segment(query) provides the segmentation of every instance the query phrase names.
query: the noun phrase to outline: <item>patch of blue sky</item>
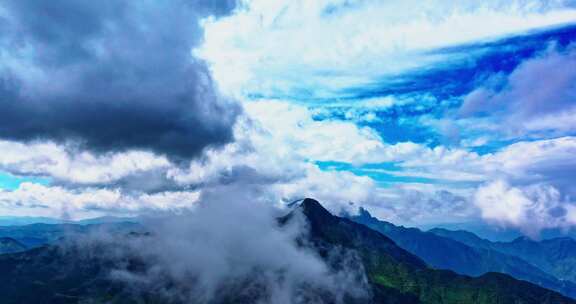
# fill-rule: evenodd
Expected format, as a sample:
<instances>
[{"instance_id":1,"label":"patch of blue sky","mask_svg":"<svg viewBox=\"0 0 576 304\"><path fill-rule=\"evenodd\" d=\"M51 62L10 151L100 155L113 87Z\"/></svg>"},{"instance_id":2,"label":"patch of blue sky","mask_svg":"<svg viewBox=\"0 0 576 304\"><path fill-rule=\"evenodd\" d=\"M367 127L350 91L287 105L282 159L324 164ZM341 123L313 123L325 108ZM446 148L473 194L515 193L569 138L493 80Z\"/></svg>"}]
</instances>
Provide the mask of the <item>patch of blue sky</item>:
<instances>
[{"instance_id":1,"label":"patch of blue sky","mask_svg":"<svg viewBox=\"0 0 576 304\"><path fill-rule=\"evenodd\" d=\"M383 141L389 144L394 144L402 142L410 142L424 144L429 147L433 147L438 146L441 142L441 137L434 129L420 124L415 119L389 119L379 122L365 122L359 123L359 125L370 127L377 131Z\"/></svg>"},{"instance_id":2,"label":"patch of blue sky","mask_svg":"<svg viewBox=\"0 0 576 304\"><path fill-rule=\"evenodd\" d=\"M492 154L511 144L510 142L500 141L495 141L486 144L468 148L469 151L474 152L480 155Z\"/></svg>"},{"instance_id":3,"label":"patch of blue sky","mask_svg":"<svg viewBox=\"0 0 576 304\"><path fill-rule=\"evenodd\" d=\"M0 171L0 190L13 190L17 189L21 184L26 182L47 185L51 182L49 178L30 176L16 176L9 173Z\"/></svg>"},{"instance_id":4,"label":"patch of blue sky","mask_svg":"<svg viewBox=\"0 0 576 304\"><path fill-rule=\"evenodd\" d=\"M307 105L317 109L314 120L343 120L352 121L361 126L367 126L377 131L384 141L391 144L409 141L433 147L447 143L438 125L422 123L422 119L442 120L451 117L460 107L463 97L473 90L490 82L491 88L497 90L506 85L503 79L525 60L545 51L552 46L561 51L567 48L576 41L576 25L562 27L510 37L495 41L464 45L430 51L431 54L440 54L452 59L428 68L406 72L402 75L385 77L364 86L343 89L340 98L331 100L316 100ZM484 145L472 146L469 150L482 154L495 152L508 142L502 139L493 139ZM458 139L471 141L484 135L471 128L460 128ZM391 102L382 102L381 106L371 107L378 98L386 100L390 98ZM487 122L494 113L478 113L477 117L483 117ZM543 137L553 137L555 134L539 134Z\"/></svg>"},{"instance_id":5,"label":"patch of blue sky","mask_svg":"<svg viewBox=\"0 0 576 304\"><path fill-rule=\"evenodd\" d=\"M431 54L445 54L470 53L479 50L487 49L490 50L515 50L525 53L524 56L532 54L536 51L539 51L547 47L546 43L553 42L560 48L565 48L574 42L576 38L574 35L576 31L576 23L549 28L534 30L523 34L511 36L496 40L473 43L436 49L428 52Z\"/></svg>"},{"instance_id":6,"label":"patch of blue sky","mask_svg":"<svg viewBox=\"0 0 576 304\"><path fill-rule=\"evenodd\" d=\"M347 171L359 176L366 176L372 179L381 187L389 187L398 184L408 183L427 184L440 184L445 185L466 187L477 183L473 182L448 180L420 176L416 173L406 174L405 168L402 168L401 164L397 162L390 162L374 164L369 164L358 166L348 163L329 161L317 161L316 164L322 171Z\"/></svg>"},{"instance_id":7,"label":"patch of blue sky","mask_svg":"<svg viewBox=\"0 0 576 304\"><path fill-rule=\"evenodd\" d=\"M330 161L316 161L315 164L322 170L351 170L357 168L359 168L349 163L344 162ZM371 164L367 164L362 166L362 168L369 169L376 169L392 171L399 171L403 169L399 166L399 162L382 162L384 163Z\"/></svg>"},{"instance_id":8,"label":"patch of blue sky","mask_svg":"<svg viewBox=\"0 0 576 304\"><path fill-rule=\"evenodd\" d=\"M400 104L378 109L369 109L356 108L352 109L342 108L324 108L316 112L312 119L319 121L328 120L338 120L351 121L362 127L367 126L377 131L385 143L394 144L400 142L409 142L421 143L433 147L439 144L440 136L434 128L420 123L418 118L424 115L430 115L441 116L439 112L441 107L437 105L435 100L418 104Z\"/></svg>"},{"instance_id":9,"label":"patch of blue sky","mask_svg":"<svg viewBox=\"0 0 576 304\"><path fill-rule=\"evenodd\" d=\"M560 51L568 48L576 42L576 24L537 31L495 40L430 50L426 54L444 59L426 67L410 70L398 75L390 75L374 78L372 82L358 86L344 83L340 89L335 91L330 88L325 88L314 81L298 82L306 85L281 91L277 95L251 94L251 98L276 98L307 106L314 110L313 119L318 121L327 120L351 121L360 126L370 127L377 132L385 143L413 142L426 145L431 148L441 145L459 145L459 141L466 142L484 142L480 144L462 146L470 151L481 154L494 153L503 147L516 141L531 139L519 137L512 140L506 139L506 134L497 134L473 127L474 119L460 122L454 125L458 133L455 141L447 137L442 127L444 122L455 116L465 95L479 87L489 85L497 91L506 85L505 77L527 59L534 57L552 47ZM477 113L473 116L489 124L497 123L496 113ZM556 137L553 133L542 131L536 136L543 138ZM321 77L339 77L323 70Z\"/></svg>"}]
</instances>

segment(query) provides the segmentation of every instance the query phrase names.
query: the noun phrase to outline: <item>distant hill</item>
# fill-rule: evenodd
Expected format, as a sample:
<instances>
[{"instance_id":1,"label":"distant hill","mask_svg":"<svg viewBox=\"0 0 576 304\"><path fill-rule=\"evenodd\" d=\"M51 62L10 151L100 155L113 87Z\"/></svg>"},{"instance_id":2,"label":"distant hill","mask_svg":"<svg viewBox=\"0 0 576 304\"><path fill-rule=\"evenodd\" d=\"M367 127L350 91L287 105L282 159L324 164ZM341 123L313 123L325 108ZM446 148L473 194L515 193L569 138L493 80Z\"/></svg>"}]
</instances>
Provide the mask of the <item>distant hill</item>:
<instances>
[{"instance_id":1,"label":"distant hill","mask_svg":"<svg viewBox=\"0 0 576 304\"><path fill-rule=\"evenodd\" d=\"M553 238L540 241L536 241L525 237L521 237L509 242L493 242L479 237L471 232L463 231L453 231L445 229L433 229L429 232L458 241L472 247L492 250L503 253L516 256L563 280L569 280L576 283L576 240L568 237Z\"/></svg>"},{"instance_id":2,"label":"distant hill","mask_svg":"<svg viewBox=\"0 0 576 304\"><path fill-rule=\"evenodd\" d=\"M0 216L0 226L17 226L33 224L37 223L56 224L60 224L65 222L59 219L46 217L30 217L8 216Z\"/></svg>"},{"instance_id":3,"label":"distant hill","mask_svg":"<svg viewBox=\"0 0 576 304\"><path fill-rule=\"evenodd\" d=\"M116 223L90 224L72 224L68 223L64 224L49 224L39 223L20 226L0 226L0 237L7 237L12 238L30 248L36 247L52 243L65 236L73 237L79 235L88 233L92 231L102 230L113 231L119 231L124 232L134 230L139 230L141 226L139 224L130 222L118 222Z\"/></svg>"},{"instance_id":4,"label":"distant hill","mask_svg":"<svg viewBox=\"0 0 576 304\"><path fill-rule=\"evenodd\" d=\"M23 244L12 238L6 237L1 237L0 240L0 254L11 253L19 252L27 250L27 247Z\"/></svg>"},{"instance_id":5,"label":"distant hill","mask_svg":"<svg viewBox=\"0 0 576 304\"><path fill-rule=\"evenodd\" d=\"M95 224L99 224L120 223L138 223L140 219L133 217L122 217L106 216L102 216L104 217L99 217L87 219L80 220L71 222L72 223L84 225Z\"/></svg>"},{"instance_id":6,"label":"distant hill","mask_svg":"<svg viewBox=\"0 0 576 304\"><path fill-rule=\"evenodd\" d=\"M138 222L138 218L132 217L122 217L106 216L86 219L74 221L70 220L65 220L56 218L44 217L37 217L15 216L0 216L0 226L20 226L34 224L80 224L84 225L89 224L117 223L120 222Z\"/></svg>"},{"instance_id":7,"label":"distant hill","mask_svg":"<svg viewBox=\"0 0 576 304\"><path fill-rule=\"evenodd\" d=\"M560 280L553 275L516 256L500 252L487 247L480 247L470 246L466 243L429 232L425 232L415 228L408 228L394 225L388 222L379 220L371 215L367 210L360 208L358 215L348 217L352 220L382 233L392 239L401 247L421 258L427 263L435 268L452 270L461 274L476 276L491 272L498 272L508 274L516 278L528 281L546 288L553 289L571 297L576 297L576 284Z\"/></svg>"},{"instance_id":8,"label":"distant hill","mask_svg":"<svg viewBox=\"0 0 576 304\"><path fill-rule=\"evenodd\" d=\"M471 232L481 238L496 242L509 242L519 237L525 236L524 234L520 229L512 227L503 227L496 225L488 225L482 221L471 221L473 222L455 223L430 224L419 226L422 230L428 231L436 228L454 231L464 231ZM570 237L576 240L576 228L545 228L540 231L539 236L540 239L549 239L565 237Z\"/></svg>"}]
</instances>

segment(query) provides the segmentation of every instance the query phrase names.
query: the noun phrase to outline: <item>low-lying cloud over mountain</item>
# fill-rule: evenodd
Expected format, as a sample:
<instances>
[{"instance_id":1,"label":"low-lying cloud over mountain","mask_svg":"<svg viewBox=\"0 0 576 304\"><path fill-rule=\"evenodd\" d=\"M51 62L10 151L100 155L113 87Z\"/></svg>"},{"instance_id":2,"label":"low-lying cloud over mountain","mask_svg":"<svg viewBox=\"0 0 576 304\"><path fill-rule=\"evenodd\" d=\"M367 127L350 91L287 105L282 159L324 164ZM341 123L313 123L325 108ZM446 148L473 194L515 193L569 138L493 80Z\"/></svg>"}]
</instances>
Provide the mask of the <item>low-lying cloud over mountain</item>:
<instances>
[{"instance_id":1,"label":"low-lying cloud over mountain","mask_svg":"<svg viewBox=\"0 0 576 304\"><path fill-rule=\"evenodd\" d=\"M119 215L186 209L194 205L205 191L221 190L247 184L262 189L258 194L279 205L308 195L322 199L330 210L352 209L349 203L369 207L378 217L413 226L485 221L486 225L514 227L536 238L541 229L573 227L574 187L574 54L576 7L573 0L466 1L448 4L438 0L423 4L417 1L337 0L305 1L227 1L181 0L159 3L151 1L46 2L9 0L0 4L0 208L2 214L82 218L112 213Z\"/></svg>"}]
</instances>

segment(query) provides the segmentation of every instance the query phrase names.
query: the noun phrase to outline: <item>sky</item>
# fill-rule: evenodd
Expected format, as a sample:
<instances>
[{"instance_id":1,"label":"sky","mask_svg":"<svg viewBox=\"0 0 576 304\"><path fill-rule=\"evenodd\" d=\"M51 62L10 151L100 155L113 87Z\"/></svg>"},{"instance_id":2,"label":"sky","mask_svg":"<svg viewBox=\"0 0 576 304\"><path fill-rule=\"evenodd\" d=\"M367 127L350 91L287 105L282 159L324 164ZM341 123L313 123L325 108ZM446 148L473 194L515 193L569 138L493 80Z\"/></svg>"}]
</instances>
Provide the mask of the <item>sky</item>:
<instances>
[{"instance_id":1,"label":"sky","mask_svg":"<svg viewBox=\"0 0 576 304\"><path fill-rule=\"evenodd\" d=\"M480 222L487 226L515 228L532 237L547 229L569 230L576 226L576 56L576 2L571 0L405 1L351 0L269 0L69 1L6 0L0 4L0 190L0 216L46 216L78 219L103 215L133 215L188 208L203 198L203 193L247 188L256 199L280 206L304 197L315 197L334 212L355 212L361 205L380 218L408 226Z\"/></svg>"}]
</instances>

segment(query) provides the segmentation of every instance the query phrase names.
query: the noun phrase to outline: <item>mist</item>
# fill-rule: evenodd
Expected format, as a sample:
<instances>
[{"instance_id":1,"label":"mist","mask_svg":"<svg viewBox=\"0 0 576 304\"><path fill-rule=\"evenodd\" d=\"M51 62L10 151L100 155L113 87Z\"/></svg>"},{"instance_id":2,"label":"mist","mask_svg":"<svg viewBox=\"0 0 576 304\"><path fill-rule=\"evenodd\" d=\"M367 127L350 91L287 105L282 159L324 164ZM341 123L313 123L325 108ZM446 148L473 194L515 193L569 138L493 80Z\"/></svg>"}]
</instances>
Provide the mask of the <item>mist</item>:
<instances>
[{"instance_id":1,"label":"mist","mask_svg":"<svg viewBox=\"0 0 576 304\"><path fill-rule=\"evenodd\" d=\"M244 186L218 188L204 192L199 201L193 208L146 217L143 223L143 232L122 234L99 231L73 243L87 257L102 257L113 266L106 275L113 281L120 284L133 299L145 299L151 295L169 303L292 303L348 303L350 299L365 299L370 296L368 281L360 260L352 251L342 248L332 249L322 258L307 240L307 221L298 208L291 210L275 206L257 194L260 189ZM280 224L279 218L292 212L289 220Z\"/></svg>"}]
</instances>

